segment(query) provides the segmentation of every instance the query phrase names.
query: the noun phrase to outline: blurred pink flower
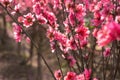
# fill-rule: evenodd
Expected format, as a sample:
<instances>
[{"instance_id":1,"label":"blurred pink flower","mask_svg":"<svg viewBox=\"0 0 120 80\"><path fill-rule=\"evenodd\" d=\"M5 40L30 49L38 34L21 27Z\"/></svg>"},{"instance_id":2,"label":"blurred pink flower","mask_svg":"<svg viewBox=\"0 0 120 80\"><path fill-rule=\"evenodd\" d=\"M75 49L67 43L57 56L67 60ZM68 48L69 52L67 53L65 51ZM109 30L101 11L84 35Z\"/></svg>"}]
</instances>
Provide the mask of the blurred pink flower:
<instances>
[{"instance_id":1,"label":"blurred pink flower","mask_svg":"<svg viewBox=\"0 0 120 80\"><path fill-rule=\"evenodd\" d=\"M103 53L104 57L106 57L110 56L110 48L106 48L104 52Z\"/></svg>"},{"instance_id":2,"label":"blurred pink flower","mask_svg":"<svg viewBox=\"0 0 120 80\"><path fill-rule=\"evenodd\" d=\"M98 45L102 47L108 44L113 41L112 37L110 35L108 30L106 26L102 28L103 29L98 30L97 35L95 36L97 39L97 41Z\"/></svg>"},{"instance_id":3,"label":"blurred pink flower","mask_svg":"<svg viewBox=\"0 0 120 80\"><path fill-rule=\"evenodd\" d=\"M91 69L85 69L84 72L85 80L90 80L91 73Z\"/></svg>"},{"instance_id":4,"label":"blurred pink flower","mask_svg":"<svg viewBox=\"0 0 120 80\"><path fill-rule=\"evenodd\" d=\"M85 75L84 74L80 74L76 76L76 80L86 80L85 77Z\"/></svg>"},{"instance_id":5,"label":"blurred pink flower","mask_svg":"<svg viewBox=\"0 0 120 80\"><path fill-rule=\"evenodd\" d=\"M71 68L72 67L75 65L76 61L73 56L68 56L67 59Z\"/></svg>"},{"instance_id":6,"label":"blurred pink flower","mask_svg":"<svg viewBox=\"0 0 120 80\"><path fill-rule=\"evenodd\" d=\"M60 70L56 70L54 73L55 78L58 80L60 80L62 78L62 74Z\"/></svg>"},{"instance_id":7,"label":"blurred pink flower","mask_svg":"<svg viewBox=\"0 0 120 80\"><path fill-rule=\"evenodd\" d=\"M23 18L24 20L23 16L19 16L18 18L18 22L21 22L19 23L23 22Z\"/></svg>"},{"instance_id":8,"label":"blurred pink flower","mask_svg":"<svg viewBox=\"0 0 120 80\"><path fill-rule=\"evenodd\" d=\"M116 23L120 24L120 16L116 16L115 21Z\"/></svg>"},{"instance_id":9,"label":"blurred pink flower","mask_svg":"<svg viewBox=\"0 0 120 80\"><path fill-rule=\"evenodd\" d=\"M64 78L64 80L76 80L76 73L74 72L67 72L67 74Z\"/></svg>"},{"instance_id":10,"label":"blurred pink flower","mask_svg":"<svg viewBox=\"0 0 120 80\"><path fill-rule=\"evenodd\" d=\"M7 6L14 0L0 0L5 6Z\"/></svg>"}]
</instances>

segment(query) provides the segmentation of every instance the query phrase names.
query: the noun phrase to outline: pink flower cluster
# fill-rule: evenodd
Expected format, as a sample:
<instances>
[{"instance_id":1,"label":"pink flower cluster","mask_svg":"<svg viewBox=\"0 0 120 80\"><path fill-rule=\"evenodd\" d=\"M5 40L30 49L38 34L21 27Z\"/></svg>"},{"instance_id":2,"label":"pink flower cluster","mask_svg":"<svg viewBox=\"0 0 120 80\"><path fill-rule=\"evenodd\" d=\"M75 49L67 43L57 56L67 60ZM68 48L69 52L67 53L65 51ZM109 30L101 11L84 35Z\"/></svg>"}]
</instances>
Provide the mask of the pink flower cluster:
<instances>
[{"instance_id":1,"label":"pink flower cluster","mask_svg":"<svg viewBox=\"0 0 120 80\"><path fill-rule=\"evenodd\" d=\"M78 75L74 72L67 72L67 75L65 76L62 76L61 70L56 70L54 73L54 75L57 80L61 80L62 78L63 77L64 77L64 80L90 80L91 73L91 69L85 69L84 72ZM97 78L93 78L92 80L99 80Z\"/></svg>"},{"instance_id":2,"label":"pink flower cluster","mask_svg":"<svg viewBox=\"0 0 120 80\"><path fill-rule=\"evenodd\" d=\"M21 34L22 30L20 26L19 26L15 23L13 23L13 28L14 34L14 38L16 41L17 42L21 42L21 38L22 38Z\"/></svg>"},{"instance_id":3,"label":"pink flower cluster","mask_svg":"<svg viewBox=\"0 0 120 80\"><path fill-rule=\"evenodd\" d=\"M97 40L97 44L102 47L107 45L113 41L114 40L119 40L120 35L119 31L120 32L119 16L119 10L118 12L119 7L117 8L116 9L116 16L113 14L115 14L114 11L115 7L113 2L109 0L104 0L96 1L98 0L93 0L93 2L88 6L90 6L89 9L92 13L93 11L94 16L93 14L94 19L93 17L92 21L92 25L96 26L96 28L94 30L93 35Z\"/></svg>"},{"instance_id":4,"label":"pink flower cluster","mask_svg":"<svg viewBox=\"0 0 120 80\"><path fill-rule=\"evenodd\" d=\"M111 22L109 22L102 26L102 28L98 30L95 29L93 33L94 36L96 37L98 45L102 47L105 46L110 43L114 40L120 40L120 24L117 23L113 21Z\"/></svg>"},{"instance_id":5,"label":"pink flower cluster","mask_svg":"<svg viewBox=\"0 0 120 80\"><path fill-rule=\"evenodd\" d=\"M91 70L89 69L85 69L84 72L78 75L74 72L67 72L67 74L64 78L64 80L90 80L91 72ZM93 78L93 80L94 80L94 79Z\"/></svg>"}]
</instances>

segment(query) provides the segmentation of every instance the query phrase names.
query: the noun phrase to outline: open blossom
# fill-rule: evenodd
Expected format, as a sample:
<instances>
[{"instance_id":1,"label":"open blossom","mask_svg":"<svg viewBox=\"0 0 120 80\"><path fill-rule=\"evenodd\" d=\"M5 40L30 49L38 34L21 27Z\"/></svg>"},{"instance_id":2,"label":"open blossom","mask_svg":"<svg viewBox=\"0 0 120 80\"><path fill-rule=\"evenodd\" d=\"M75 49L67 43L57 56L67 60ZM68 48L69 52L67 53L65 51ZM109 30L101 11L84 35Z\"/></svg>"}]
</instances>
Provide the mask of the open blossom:
<instances>
[{"instance_id":1,"label":"open blossom","mask_svg":"<svg viewBox=\"0 0 120 80\"><path fill-rule=\"evenodd\" d=\"M67 74L64 78L64 80L76 80L76 73L74 72L67 72Z\"/></svg>"},{"instance_id":2,"label":"open blossom","mask_svg":"<svg viewBox=\"0 0 120 80\"><path fill-rule=\"evenodd\" d=\"M79 40L83 40L87 38L90 32L87 27L81 26L77 27L75 30L76 34L76 38L81 39Z\"/></svg>"},{"instance_id":3,"label":"open blossom","mask_svg":"<svg viewBox=\"0 0 120 80\"><path fill-rule=\"evenodd\" d=\"M35 20L34 15L33 15L30 13L26 14L28 15L24 15L25 18L23 20L23 24L25 27L29 27L33 25L33 23Z\"/></svg>"},{"instance_id":4,"label":"open blossom","mask_svg":"<svg viewBox=\"0 0 120 80\"><path fill-rule=\"evenodd\" d=\"M22 30L20 26L19 26L15 23L13 23L13 28L14 34L14 38L16 41L17 42L21 42L21 36L22 38L21 34Z\"/></svg>"},{"instance_id":5,"label":"open blossom","mask_svg":"<svg viewBox=\"0 0 120 80\"><path fill-rule=\"evenodd\" d=\"M55 78L58 80L60 80L62 78L62 74L60 70L56 70L54 73Z\"/></svg>"}]
</instances>

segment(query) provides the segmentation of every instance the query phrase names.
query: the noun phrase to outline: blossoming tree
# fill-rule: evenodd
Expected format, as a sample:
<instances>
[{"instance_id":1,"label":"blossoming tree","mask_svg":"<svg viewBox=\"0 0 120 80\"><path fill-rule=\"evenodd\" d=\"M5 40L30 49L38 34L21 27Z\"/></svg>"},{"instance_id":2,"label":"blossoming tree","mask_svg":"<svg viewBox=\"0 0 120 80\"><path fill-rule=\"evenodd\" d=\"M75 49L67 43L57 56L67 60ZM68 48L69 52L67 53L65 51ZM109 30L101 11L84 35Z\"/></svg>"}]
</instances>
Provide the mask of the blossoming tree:
<instances>
[{"instance_id":1,"label":"blossoming tree","mask_svg":"<svg viewBox=\"0 0 120 80\"><path fill-rule=\"evenodd\" d=\"M8 14L13 21L14 39L15 37L16 42L21 42L24 33L27 37L27 39L31 39L30 40L37 49L39 49L30 35L27 31L30 27L37 28L34 26L38 26L42 28L46 31L46 36L48 37L51 48L51 50L56 56L58 60L59 65L59 69L54 72L51 69L47 63L47 62L42 54L40 54L43 60L50 71L52 75L55 80L113 80L117 79L117 75L120 75L120 71L119 73L120 67L120 59L119 61L120 55L120 4L120 0L0 0L0 5L2 9L3 10ZM69 69L66 73L62 68L62 63L59 59L61 57L68 63L68 67ZM97 50L97 47L102 48L99 50Z\"/></svg>"}]
</instances>

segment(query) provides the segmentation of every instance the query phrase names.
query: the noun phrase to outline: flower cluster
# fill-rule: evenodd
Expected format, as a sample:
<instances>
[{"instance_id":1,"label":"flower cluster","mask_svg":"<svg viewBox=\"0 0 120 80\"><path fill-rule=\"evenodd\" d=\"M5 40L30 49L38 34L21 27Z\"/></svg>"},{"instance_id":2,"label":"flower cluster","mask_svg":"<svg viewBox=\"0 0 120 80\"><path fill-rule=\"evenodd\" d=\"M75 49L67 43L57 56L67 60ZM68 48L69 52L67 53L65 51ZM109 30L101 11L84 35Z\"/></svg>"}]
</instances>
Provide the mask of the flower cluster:
<instances>
[{"instance_id":1,"label":"flower cluster","mask_svg":"<svg viewBox=\"0 0 120 80\"><path fill-rule=\"evenodd\" d=\"M22 30L20 26L15 23L13 23L13 26L14 38L16 41L17 42L21 42L21 38L22 38L21 34Z\"/></svg>"},{"instance_id":2,"label":"flower cluster","mask_svg":"<svg viewBox=\"0 0 120 80\"><path fill-rule=\"evenodd\" d=\"M66 76L64 76L61 70L59 70L55 71L54 75L57 80L62 80L60 79L64 78L64 80L99 80L96 78L92 78L96 76L90 74L94 74L95 63L93 62L96 62L100 59L96 60L95 59L99 55L95 53L102 53L106 60L109 56L113 55L110 59L116 56L115 53L118 55L115 59L119 58L119 54L116 53L120 52L118 48L119 48L120 34L120 0L30 0L32 1L24 0L25 1L19 0L0 0L4 7L16 18L18 18L14 20L19 23L17 24L13 23L14 37L17 42L20 42L22 37L21 34L22 30L21 27L23 27L27 32L27 29L36 28L35 30L38 31L38 27L43 28L46 32L46 36L48 37L50 45L52 52L59 55L65 60L66 60L71 71L68 71ZM97 47L101 48L101 52L98 51ZM107 73L103 71L103 74ZM27 37L27 38L29 42L29 38ZM112 44L113 42L117 44ZM111 52L115 52L113 53L111 55ZM116 51L111 51L111 50L115 50ZM21 26L17 25L20 24ZM93 69L88 69L91 68Z\"/></svg>"},{"instance_id":3,"label":"flower cluster","mask_svg":"<svg viewBox=\"0 0 120 80\"><path fill-rule=\"evenodd\" d=\"M67 72L67 74L64 78L64 80L90 80L91 72L91 70L89 69L85 69L84 72L78 75L74 72ZM94 79L93 78L93 80L94 80ZM97 80L97 79L96 78L96 80Z\"/></svg>"}]
</instances>

